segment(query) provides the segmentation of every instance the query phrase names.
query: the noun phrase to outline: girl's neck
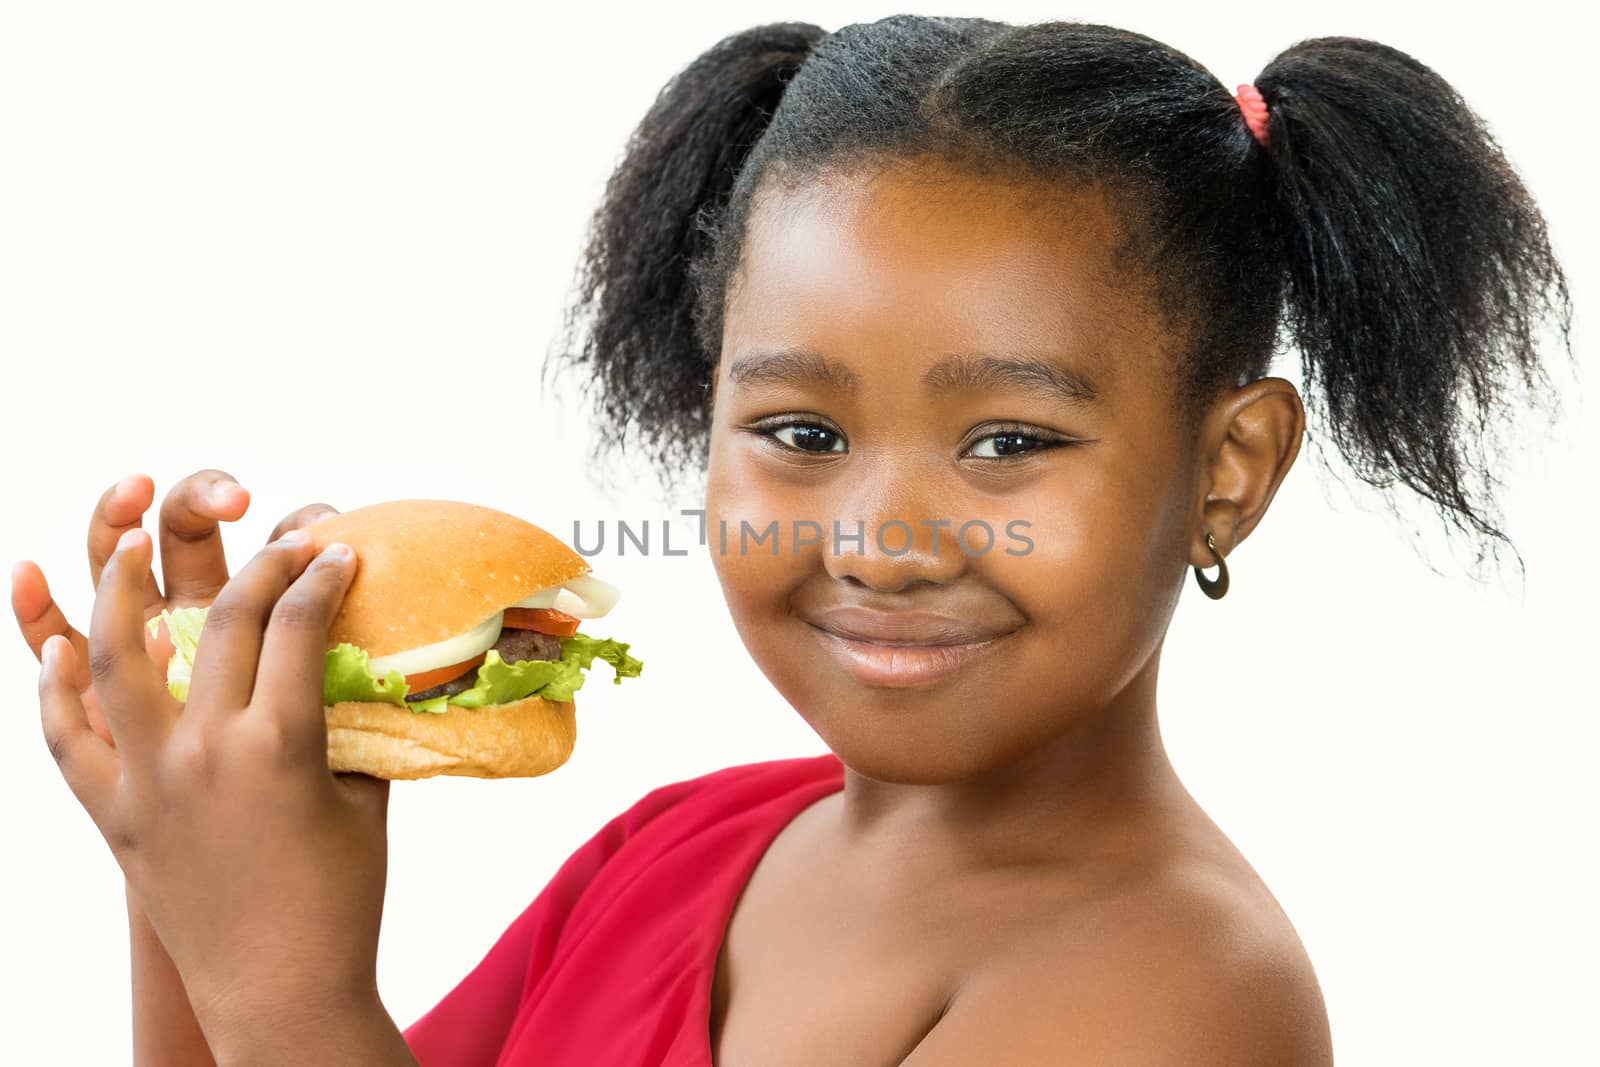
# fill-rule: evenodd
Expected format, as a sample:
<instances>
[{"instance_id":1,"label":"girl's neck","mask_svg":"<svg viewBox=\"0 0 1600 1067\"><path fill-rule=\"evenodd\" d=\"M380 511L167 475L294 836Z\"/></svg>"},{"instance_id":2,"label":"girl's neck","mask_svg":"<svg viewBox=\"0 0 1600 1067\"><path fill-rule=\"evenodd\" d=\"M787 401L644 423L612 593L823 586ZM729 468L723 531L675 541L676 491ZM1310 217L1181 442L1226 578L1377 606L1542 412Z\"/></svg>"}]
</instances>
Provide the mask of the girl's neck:
<instances>
[{"instance_id":1,"label":"girl's neck","mask_svg":"<svg viewBox=\"0 0 1600 1067\"><path fill-rule=\"evenodd\" d=\"M886 858L895 855L907 872L929 877L1034 865L1070 866L1115 854L1112 858L1137 859L1133 852L1149 844L1150 833L1199 812L1168 760L1157 721L1155 691L1158 656L1154 657L1110 705L1075 718L1058 733L1018 759L959 781L931 785L890 783L870 779L846 767L844 789L837 797L832 829L841 848L866 850Z\"/></svg>"}]
</instances>

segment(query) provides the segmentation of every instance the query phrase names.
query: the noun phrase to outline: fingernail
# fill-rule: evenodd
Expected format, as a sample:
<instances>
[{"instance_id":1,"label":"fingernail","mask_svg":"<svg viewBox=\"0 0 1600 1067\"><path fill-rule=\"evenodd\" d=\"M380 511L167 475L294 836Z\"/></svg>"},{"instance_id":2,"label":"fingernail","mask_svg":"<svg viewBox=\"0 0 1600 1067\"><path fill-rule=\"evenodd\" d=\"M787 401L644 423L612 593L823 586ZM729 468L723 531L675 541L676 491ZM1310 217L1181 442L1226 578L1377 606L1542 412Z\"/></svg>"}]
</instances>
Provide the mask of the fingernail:
<instances>
[{"instance_id":1,"label":"fingernail","mask_svg":"<svg viewBox=\"0 0 1600 1067\"><path fill-rule=\"evenodd\" d=\"M309 535L303 529L292 529L281 535L279 539L280 543L291 545L303 545L309 541Z\"/></svg>"},{"instance_id":2,"label":"fingernail","mask_svg":"<svg viewBox=\"0 0 1600 1067\"><path fill-rule=\"evenodd\" d=\"M115 491L115 495L119 497L125 497L131 494L138 476L139 475L129 475L117 483Z\"/></svg>"},{"instance_id":3,"label":"fingernail","mask_svg":"<svg viewBox=\"0 0 1600 1067\"><path fill-rule=\"evenodd\" d=\"M142 528L134 528L124 532L119 539L117 546L118 551L130 550L139 544L145 535Z\"/></svg>"},{"instance_id":4,"label":"fingernail","mask_svg":"<svg viewBox=\"0 0 1600 1067\"><path fill-rule=\"evenodd\" d=\"M227 503L234 490L240 487L235 482L225 481L213 484L208 493L208 497L211 502L217 504L223 504Z\"/></svg>"},{"instance_id":5,"label":"fingernail","mask_svg":"<svg viewBox=\"0 0 1600 1067\"><path fill-rule=\"evenodd\" d=\"M353 554L349 546L342 543L336 542L330 544L323 549L322 556L327 559L341 562L349 560Z\"/></svg>"}]
</instances>

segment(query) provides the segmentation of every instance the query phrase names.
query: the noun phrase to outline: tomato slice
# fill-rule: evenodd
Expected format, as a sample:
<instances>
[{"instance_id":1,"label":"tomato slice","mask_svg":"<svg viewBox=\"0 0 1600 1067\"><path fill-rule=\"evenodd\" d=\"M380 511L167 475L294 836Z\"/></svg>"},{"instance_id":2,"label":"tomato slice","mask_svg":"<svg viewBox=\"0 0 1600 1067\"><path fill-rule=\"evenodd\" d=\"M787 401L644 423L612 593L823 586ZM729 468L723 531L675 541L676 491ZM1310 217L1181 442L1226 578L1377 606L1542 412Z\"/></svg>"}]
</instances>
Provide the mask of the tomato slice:
<instances>
[{"instance_id":1,"label":"tomato slice","mask_svg":"<svg viewBox=\"0 0 1600 1067\"><path fill-rule=\"evenodd\" d=\"M408 692L415 693L453 680L482 664L486 658L486 652L478 655L467 661L433 670L405 676Z\"/></svg>"},{"instance_id":2,"label":"tomato slice","mask_svg":"<svg viewBox=\"0 0 1600 1067\"><path fill-rule=\"evenodd\" d=\"M571 636L576 633L581 620L577 616L552 608L521 608L511 607L504 610L503 627L532 630L555 636Z\"/></svg>"}]
</instances>

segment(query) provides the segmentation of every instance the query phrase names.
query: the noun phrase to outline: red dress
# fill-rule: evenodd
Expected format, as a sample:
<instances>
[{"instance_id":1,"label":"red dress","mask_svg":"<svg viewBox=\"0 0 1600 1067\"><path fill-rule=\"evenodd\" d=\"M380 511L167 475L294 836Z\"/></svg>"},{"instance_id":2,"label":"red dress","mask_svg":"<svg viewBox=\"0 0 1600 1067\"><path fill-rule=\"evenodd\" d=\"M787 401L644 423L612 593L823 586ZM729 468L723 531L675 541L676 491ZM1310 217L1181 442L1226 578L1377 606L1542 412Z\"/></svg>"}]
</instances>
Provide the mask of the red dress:
<instances>
[{"instance_id":1,"label":"red dress","mask_svg":"<svg viewBox=\"0 0 1600 1067\"><path fill-rule=\"evenodd\" d=\"M735 904L766 847L791 820L814 801L843 788L843 765L833 754L733 766L656 789L609 822L566 861L549 884L507 929L475 969L403 1034L423 1067L711 1067L710 997L715 965Z\"/></svg>"}]
</instances>

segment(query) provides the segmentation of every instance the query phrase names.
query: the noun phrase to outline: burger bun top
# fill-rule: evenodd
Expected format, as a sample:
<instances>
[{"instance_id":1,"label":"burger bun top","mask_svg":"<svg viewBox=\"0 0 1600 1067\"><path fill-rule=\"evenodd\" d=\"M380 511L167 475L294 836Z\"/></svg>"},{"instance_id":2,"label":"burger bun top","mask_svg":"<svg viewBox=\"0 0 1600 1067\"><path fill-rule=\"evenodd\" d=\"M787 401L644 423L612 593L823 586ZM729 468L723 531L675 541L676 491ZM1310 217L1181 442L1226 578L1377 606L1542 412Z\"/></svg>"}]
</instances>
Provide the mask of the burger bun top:
<instances>
[{"instance_id":1,"label":"burger bun top","mask_svg":"<svg viewBox=\"0 0 1600 1067\"><path fill-rule=\"evenodd\" d=\"M455 501L420 499L389 502L329 515L304 528L317 551L335 541L350 545L357 557L357 570L330 631L329 649L348 641L375 658L440 642L476 627L494 614L536 592L591 572L587 561L564 542L534 524L492 508Z\"/></svg>"}]
</instances>

